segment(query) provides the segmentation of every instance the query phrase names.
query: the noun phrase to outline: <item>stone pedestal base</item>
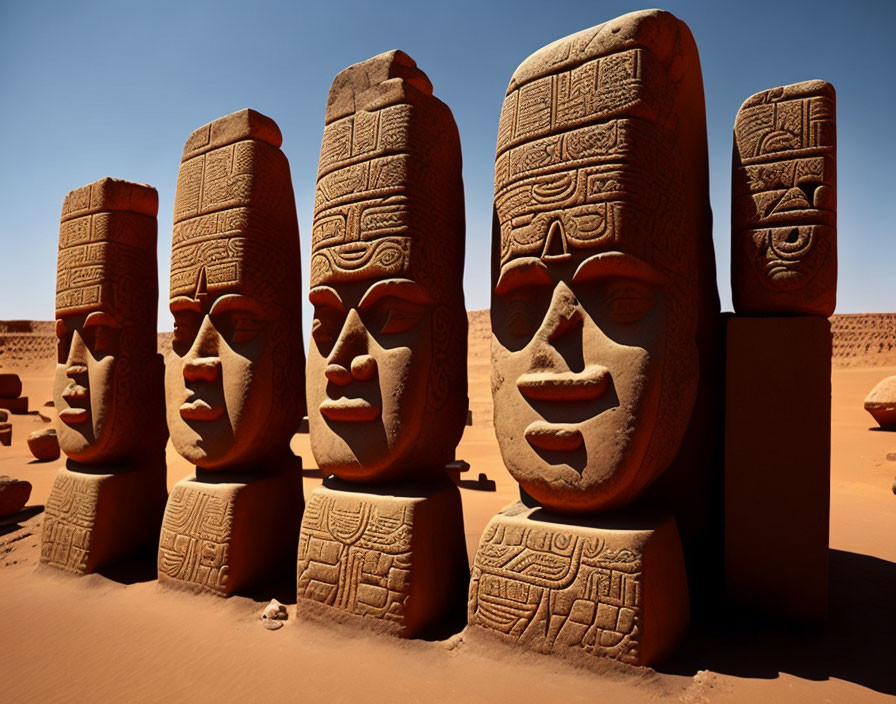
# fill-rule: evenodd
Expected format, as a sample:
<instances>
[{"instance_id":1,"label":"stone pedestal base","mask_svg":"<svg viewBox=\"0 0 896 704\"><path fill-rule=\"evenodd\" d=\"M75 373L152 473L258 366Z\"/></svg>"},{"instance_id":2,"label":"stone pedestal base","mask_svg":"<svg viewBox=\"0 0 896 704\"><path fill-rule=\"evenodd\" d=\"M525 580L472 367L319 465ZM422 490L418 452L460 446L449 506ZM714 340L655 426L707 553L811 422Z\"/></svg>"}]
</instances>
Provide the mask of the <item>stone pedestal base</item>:
<instances>
[{"instance_id":1,"label":"stone pedestal base","mask_svg":"<svg viewBox=\"0 0 896 704\"><path fill-rule=\"evenodd\" d=\"M303 518L299 543L297 575L297 613L308 615L327 613L331 617L343 614L364 617L371 627L405 637L413 637L446 616L453 606L462 605L469 577L460 494L456 486L446 481L430 488L383 487L367 490L330 478L326 485L312 492Z\"/></svg>"},{"instance_id":2,"label":"stone pedestal base","mask_svg":"<svg viewBox=\"0 0 896 704\"><path fill-rule=\"evenodd\" d=\"M751 318L734 316L727 320L725 439L725 575L728 600L740 608L749 608L768 618L812 623L822 621L827 615L829 514L830 501L831 381L832 338L828 319L816 316Z\"/></svg>"},{"instance_id":3,"label":"stone pedestal base","mask_svg":"<svg viewBox=\"0 0 896 704\"><path fill-rule=\"evenodd\" d=\"M473 564L468 607L468 621L471 629L481 629L532 650L577 658L591 656L611 658L635 665L650 665L669 653L683 635L689 619L688 587L679 536L674 519L616 521L563 517L516 502L494 517L485 529Z\"/></svg>"},{"instance_id":4,"label":"stone pedestal base","mask_svg":"<svg viewBox=\"0 0 896 704\"><path fill-rule=\"evenodd\" d=\"M291 466L270 475L230 475L206 471L179 481L173 488L166 507L162 524L158 556L158 579L163 584L228 596L257 582L291 570L295 559L298 526L303 506L300 458L294 458Z\"/></svg>"},{"instance_id":5,"label":"stone pedestal base","mask_svg":"<svg viewBox=\"0 0 896 704\"><path fill-rule=\"evenodd\" d=\"M41 543L40 562L78 574L90 573L156 544L166 495L164 467L130 469L115 467L114 472L80 471L88 469L70 461L67 466L59 470L46 504Z\"/></svg>"}]
</instances>

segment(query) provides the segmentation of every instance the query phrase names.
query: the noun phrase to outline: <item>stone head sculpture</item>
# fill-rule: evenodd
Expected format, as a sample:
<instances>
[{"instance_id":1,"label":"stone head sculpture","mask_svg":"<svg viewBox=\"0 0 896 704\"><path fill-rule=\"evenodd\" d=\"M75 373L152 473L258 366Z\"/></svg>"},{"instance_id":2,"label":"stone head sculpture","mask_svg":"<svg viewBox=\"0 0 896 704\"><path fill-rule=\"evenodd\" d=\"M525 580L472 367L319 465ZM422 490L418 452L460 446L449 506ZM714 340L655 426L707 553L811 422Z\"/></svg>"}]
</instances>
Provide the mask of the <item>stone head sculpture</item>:
<instances>
[{"instance_id":1,"label":"stone head sculpture","mask_svg":"<svg viewBox=\"0 0 896 704\"><path fill-rule=\"evenodd\" d=\"M675 456L690 420L699 378L698 341L715 293L702 80L695 43L686 25L668 13L652 10L632 13L550 44L523 61L510 80L500 117L495 174L495 222L493 234L492 375L495 426L504 462L525 491L544 506L562 512L592 512L626 505L666 469Z\"/></svg>"},{"instance_id":2,"label":"stone head sculpture","mask_svg":"<svg viewBox=\"0 0 896 704\"><path fill-rule=\"evenodd\" d=\"M432 471L453 460L455 447L462 434L466 411L466 316L463 297L464 213L459 136L450 109L433 95L429 79L405 53L394 50L347 68L336 77L329 93L315 199L309 298L315 309L307 372L310 438L319 468L347 480L372 482Z\"/></svg>"},{"instance_id":3,"label":"stone head sculpture","mask_svg":"<svg viewBox=\"0 0 896 704\"><path fill-rule=\"evenodd\" d=\"M87 464L116 463L135 452L148 432L153 416L162 412L154 384L159 383L156 331L158 292L156 257L158 194L151 186L106 178L68 193L63 204L59 242L56 299L56 326L58 341L58 356L53 389L54 404L58 412L57 430L61 449L70 459Z\"/></svg>"},{"instance_id":4,"label":"stone head sculpture","mask_svg":"<svg viewBox=\"0 0 896 704\"><path fill-rule=\"evenodd\" d=\"M749 98L740 109L735 122L732 185L732 288L735 311L742 313L833 315L836 301L836 157L835 90L830 83L814 80L764 91Z\"/></svg>"},{"instance_id":5,"label":"stone head sculpture","mask_svg":"<svg viewBox=\"0 0 896 704\"><path fill-rule=\"evenodd\" d=\"M288 162L279 148L283 137L274 121L248 108L219 119L196 130L186 142L178 178L174 214L169 305L175 320L172 354L166 369L167 418L172 441L180 454L204 470L245 470L259 460L284 453L305 407L302 386L304 359L301 331L300 266L298 227Z\"/></svg>"}]
</instances>

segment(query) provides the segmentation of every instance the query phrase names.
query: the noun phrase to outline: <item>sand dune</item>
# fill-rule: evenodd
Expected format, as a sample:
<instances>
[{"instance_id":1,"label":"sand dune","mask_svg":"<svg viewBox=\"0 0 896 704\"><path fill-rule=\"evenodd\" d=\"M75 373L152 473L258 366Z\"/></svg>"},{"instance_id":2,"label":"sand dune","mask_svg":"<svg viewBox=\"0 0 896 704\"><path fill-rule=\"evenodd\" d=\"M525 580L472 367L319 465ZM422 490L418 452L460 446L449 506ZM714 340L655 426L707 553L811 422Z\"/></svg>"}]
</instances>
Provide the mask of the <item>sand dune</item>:
<instances>
[{"instance_id":1,"label":"sand dune","mask_svg":"<svg viewBox=\"0 0 896 704\"><path fill-rule=\"evenodd\" d=\"M896 434L872 430L873 421L861 407L864 396L879 379L896 373L896 315L834 316L836 366L833 373L831 549L832 619L826 632L806 634L735 622L698 625L674 659L653 671L597 662L589 671L466 636L458 623L422 641L403 642L333 626L294 622L275 632L264 629L258 619L270 597L294 604L294 585L288 581L226 600L167 591L155 583L152 556L81 580L38 567L41 512L60 462L32 462L25 441L29 431L47 425L38 415L13 416L13 447L0 447L0 473L31 481L34 487L27 518L0 526L0 701L216 701L326 701L595 702L754 702L758 701L863 702L891 700L896 693L892 641L896 628L896 502L891 490L896 464L885 457L896 450ZM470 479L461 482L468 550L471 558L485 523L501 507L517 498L517 486L502 465L491 422L488 311L470 313L469 387L474 424L467 428L457 454L471 464ZM0 370L20 372L33 408L48 414L55 345L51 323L0 323ZM305 459L305 496L318 484L307 435L295 435L292 448ZM169 487L192 470L168 445ZM496 482L495 492L472 489L480 471Z\"/></svg>"}]
</instances>

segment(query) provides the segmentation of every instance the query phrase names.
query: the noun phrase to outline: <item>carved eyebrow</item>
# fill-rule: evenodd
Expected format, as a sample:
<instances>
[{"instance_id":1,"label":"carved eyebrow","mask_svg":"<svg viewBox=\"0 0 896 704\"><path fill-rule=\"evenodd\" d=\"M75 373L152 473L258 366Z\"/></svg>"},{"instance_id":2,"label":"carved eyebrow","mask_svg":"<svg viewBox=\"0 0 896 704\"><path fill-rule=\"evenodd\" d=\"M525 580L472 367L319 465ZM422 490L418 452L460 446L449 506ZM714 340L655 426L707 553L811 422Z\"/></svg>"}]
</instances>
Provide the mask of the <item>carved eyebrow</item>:
<instances>
[{"instance_id":1,"label":"carved eyebrow","mask_svg":"<svg viewBox=\"0 0 896 704\"><path fill-rule=\"evenodd\" d=\"M185 296L179 296L170 300L169 306L170 312L175 313L184 310L188 310L198 312L202 311L199 301Z\"/></svg>"},{"instance_id":2,"label":"carved eyebrow","mask_svg":"<svg viewBox=\"0 0 896 704\"><path fill-rule=\"evenodd\" d=\"M369 288L360 301L358 308L368 308L372 306L379 300L385 297L396 297L416 304L427 305L433 302L431 297L425 289L412 280L395 278L382 280L375 283Z\"/></svg>"},{"instance_id":3,"label":"carved eyebrow","mask_svg":"<svg viewBox=\"0 0 896 704\"><path fill-rule=\"evenodd\" d=\"M120 329L121 327L120 323L109 313L102 311L94 311L87 316L83 325L84 327L99 326L104 326L116 329Z\"/></svg>"},{"instance_id":4,"label":"carved eyebrow","mask_svg":"<svg viewBox=\"0 0 896 704\"><path fill-rule=\"evenodd\" d=\"M533 257L526 257L512 261L504 266L495 287L495 295L502 296L522 286L531 285L551 285L552 281L546 266L540 259Z\"/></svg>"},{"instance_id":5,"label":"carved eyebrow","mask_svg":"<svg viewBox=\"0 0 896 704\"><path fill-rule=\"evenodd\" d=\"M247 311L262 317L265 313L264 307L253 298L249 296L238 294L227 294L219 297L213 304L209 312L210 314L220 313L233 310Z\"/></svg>"},{"instance_id":6,"label":"carved eyebrow","mask_svg":"<svg viewBox=\"0 0 896 704\"><path fill-rule=\"evenodd\" d=\"M648 283L664 285L669 283L669 279L662 273L646 262L634 256L620 252L612 251L597 254L583 261L578 267L571 280L576 283L609 277L619 277L635 279Z\"/></svg>"},{"instance_id":7,"label":"carved eyebrow","mask_svg":"<svg viewBox=\"0 0 896 704\"><path fill-rule=\"evenodd\" d=\"M333 288L326 286L319 286L312 288L309 292L309 302L313 305L325 305L343 310L345 307L339 295Z\"/></svg>"}]
</instances>

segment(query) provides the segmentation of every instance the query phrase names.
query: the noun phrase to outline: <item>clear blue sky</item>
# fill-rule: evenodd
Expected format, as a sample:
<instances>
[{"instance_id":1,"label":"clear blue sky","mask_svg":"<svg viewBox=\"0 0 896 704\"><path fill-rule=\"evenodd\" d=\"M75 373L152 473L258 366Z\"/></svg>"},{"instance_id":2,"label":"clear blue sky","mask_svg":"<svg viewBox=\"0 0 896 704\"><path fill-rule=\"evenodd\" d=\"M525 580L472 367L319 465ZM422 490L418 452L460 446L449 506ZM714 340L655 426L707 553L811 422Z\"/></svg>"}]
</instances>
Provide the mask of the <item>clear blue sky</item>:
<instances>
[{"instance_id":1,"label":"clear blue sky","mask_svg":"<svg viewBox=\"0 0 896 704\"><path fill-rule=\"evenodd\" d=\"M486 2L319 1L314 3L217 0L197 2L24 2L0 1L0 318L52 319L59 215L65 193L107 175L150 184L159 190L160 330L172 329L167 297L173 201L181 149L192 129L235 110L250 106L276 119L284 135L283 149L290 160L302 239L304 278L307 270L314 185L327 91L334 75L348 65L395 47L405 50L431 78L436 94L453 109L462 140L467 217L466 297L469 310L488 307L488 265L494 155L499 109L510 74L527 55L553 40L644 6L626 2ZM709 0L663 4L691 27L700 51L706 98L718 281L723 309L729 309L729 195L732 123L741 101L758 90L818 77L832 82L838 91L839 185L839 312L896 311L896 236L893 213L896 160L896 2L760 1L731 3Z\"/></svg>"}]
</instances>

